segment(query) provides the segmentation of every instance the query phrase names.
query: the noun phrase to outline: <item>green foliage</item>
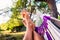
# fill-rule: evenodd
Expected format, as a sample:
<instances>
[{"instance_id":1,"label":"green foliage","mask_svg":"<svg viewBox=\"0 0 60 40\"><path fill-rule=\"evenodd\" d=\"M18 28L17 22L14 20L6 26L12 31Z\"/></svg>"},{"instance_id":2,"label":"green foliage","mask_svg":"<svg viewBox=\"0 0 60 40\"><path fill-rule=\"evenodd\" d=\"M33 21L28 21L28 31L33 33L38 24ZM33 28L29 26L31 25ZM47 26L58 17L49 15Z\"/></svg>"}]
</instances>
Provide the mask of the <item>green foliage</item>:
<instances>
[{"instance_id":1,"label":"green foliage","mask_svg":"<svg viewBox=\"0 0 60 40\"><path fill-rule=\"evenodd\" d=\"M47 3L45 2L41 2L40 4L40 8L46 8L47 7Z\"/></svg>"},{"instance_id":2,"label":"green foliage","mask_svg":"<svg viewBox=\"0 0 60 40\"><path fill-rule=\"evenodd\" d=\"M23 26L22 20L12 19L10 19L7 23L1 24L0 27L2 30L6 30L9 29L10 30L17 26Z\"/></svg>"},{"instance_id":3,"label":"green foliage","mask_svg":"<svg viewBox=\"0 0 60 40\"><path fill-rule=\"evenodd\" d=\"M7 28L11 29L16 26L22 26L22 21L20 20L14 19L12 19L7 23L11 26Z\"/></svg>"},{"instance_id":4,"label":"green foliage","mask_svg":"<svg viewBox=\"0 0 60 40\"><path fill-rule=\"evenodd\" d=\"M12 26L8 27L10 29L12 29L17 26L23 26L22 20L19 20L22 18L21 14L20 14L22 9L25 7L26 7L27 0L19 0L16 2L16 6L15 7L11 9L13 13L11 18L9 22L7 23Z\"/></svg>"},{"instance_id":5,"label":"green foliage","mask_svg":"<svg viewBox=\"0 0 60 40\"><path fill-rule=\"evenodd\" d=\"M16 26L23 26L22 20L20 20L21 18L21 14L20 13L23 8L26 7L27 0L25 0L21 1L23 0L19 0L16 2L16 6L15 7L11 9L13 13L11 18L10 22L9 22L11 26L10 25L9 30L11 27L11 29Z\"/></svg>"},{"instance_id":6,"label":"green foliage","mask_svg":"<svg viewBox=\"0 0 60 40\"><path fill-rule=\"evenodd\" d=\"M47 12L51 11L50 10L47 3L45 2L34 1L35 5L36 6L37 6L39 10L45 12L46 11Z\"/></svg>"},{"instance_id":7,"label":"green foliage","mask_svg":"<svg viewBox=\"0 0 60 40\"><path fill-rule=\"evenodd\" d=\"M3 30L8 30L6 29L10 30L17 26L23 26L22 20L19 20L22 18L20 13L23 8L26 7L27 0L23 0L22 2L22 0L19 0L16 2L16 6L11 8L12 14L11 19L7 22L0 25L0 28Z\"/></svg>"},{"instance_id":8,"label":"green foliage","mask_svg":"<svg viewBox=\"0 0 60 40\"><path fill-rule=\"evenodd\" d=\"M60 20L60 16L58 16L59 21Z\"/></svg>"},{"instance_id":9,"label":"green foliage","mask_svg":"<svg viewBox=\"0 0 60 40\"><path fill-rule=\"evenodd\" d=\"M20 13L23 8L26 7L27 0L19 0L16 2L16 6L15 7L11 9L13 13L12 18L17 18L17 17Z\"/></svg>"}]
</instances>

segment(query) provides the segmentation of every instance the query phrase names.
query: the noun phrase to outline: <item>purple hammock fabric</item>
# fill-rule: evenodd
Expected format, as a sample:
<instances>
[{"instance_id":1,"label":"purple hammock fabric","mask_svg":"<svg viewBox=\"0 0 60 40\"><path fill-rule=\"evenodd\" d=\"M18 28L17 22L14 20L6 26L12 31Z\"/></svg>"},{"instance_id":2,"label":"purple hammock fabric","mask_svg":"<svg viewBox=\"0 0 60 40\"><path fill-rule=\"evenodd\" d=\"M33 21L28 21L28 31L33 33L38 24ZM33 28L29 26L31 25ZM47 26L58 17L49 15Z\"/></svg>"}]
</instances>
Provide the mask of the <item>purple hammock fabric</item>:
<instances>
[{"instance_id":1,"label":"purple hammock fabric","mask_svg":"<svg viewBox=\"0 0 60 40\"><path fill-rule=\"evenodd\" d=\"M47 24L48 26L47 21L47 20L51 20L52 19L48 16L44 16L43 19L44 20L40 27L36 27L35 30L38 34L43 36L45 32L46 29L46 33L48 40L52 40L52 39L47 30L48 28Z\"/></svg>"}]
</instances>

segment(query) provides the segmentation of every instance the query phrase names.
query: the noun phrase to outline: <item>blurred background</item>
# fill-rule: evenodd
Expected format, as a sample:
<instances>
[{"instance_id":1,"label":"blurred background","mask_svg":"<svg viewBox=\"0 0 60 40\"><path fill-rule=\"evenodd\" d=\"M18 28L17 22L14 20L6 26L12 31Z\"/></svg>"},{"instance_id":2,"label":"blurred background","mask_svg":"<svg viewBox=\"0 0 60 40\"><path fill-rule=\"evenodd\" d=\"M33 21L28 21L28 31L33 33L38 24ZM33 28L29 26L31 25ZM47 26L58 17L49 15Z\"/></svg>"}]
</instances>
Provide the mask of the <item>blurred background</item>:
<instances>
[{"instance_id":1,"label":"blurred background","mask_svg":"<svg viewBox=\"0 0 60 40\"><path fill-rule=\"evenodd\" d=\"M41 2L34 0L0 0L0 40L22 40L26 29L23 24L22 22L22 18L21 13L22 9L26 8L30 13L32 11L30 10L34 11L31 9L32 7L35 11L36 9L33 8L39 8L38 9L41 13L45 13L50 14L50 10L47 3L45 2ZM57 10L59 13L60 15L60 0L55 0L56 4ZM60 16L58 14L58 18L60 21ZM51 1L52 1L53 0L51 0Z\"/></svg>"}]
</instances>

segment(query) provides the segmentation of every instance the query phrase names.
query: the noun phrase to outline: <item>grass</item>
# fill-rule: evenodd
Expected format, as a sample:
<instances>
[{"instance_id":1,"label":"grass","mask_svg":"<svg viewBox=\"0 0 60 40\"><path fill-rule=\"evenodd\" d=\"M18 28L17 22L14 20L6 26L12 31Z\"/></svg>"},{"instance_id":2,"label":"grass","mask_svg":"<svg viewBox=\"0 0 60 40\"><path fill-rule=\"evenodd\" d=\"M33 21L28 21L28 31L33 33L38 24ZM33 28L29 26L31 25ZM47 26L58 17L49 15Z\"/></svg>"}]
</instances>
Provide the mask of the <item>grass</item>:
<instances>
[{"instance_id":1,"label":"grass","mask_svg":"<svg viewBox=\"0 0 60 40\"><path fill-rule=\"evenodd\" d=\"M22 40L25 32L25 31L24 32L11 33L9 31L2 31L1 34L0 34L1 36L0 36L0 40L6 40L8 38L8 40L13 40L11 38L14 38L15 40ZM10 38L10 39L9 39Z\"/></svg>"}]
</instances>

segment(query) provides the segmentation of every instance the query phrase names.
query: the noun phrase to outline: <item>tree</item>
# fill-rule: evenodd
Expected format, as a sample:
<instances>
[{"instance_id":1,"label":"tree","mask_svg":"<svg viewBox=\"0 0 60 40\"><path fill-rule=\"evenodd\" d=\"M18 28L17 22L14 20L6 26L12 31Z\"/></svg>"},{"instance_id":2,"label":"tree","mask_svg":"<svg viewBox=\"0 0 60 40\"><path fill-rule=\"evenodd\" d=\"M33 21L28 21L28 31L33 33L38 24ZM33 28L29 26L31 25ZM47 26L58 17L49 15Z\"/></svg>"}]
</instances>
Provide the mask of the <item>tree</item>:
<instances>
[{"instance_id":1,"label":"tree","mask_svg":"<svg viewBox=\"0 0 60 40\"><path fill-rule=\"evenodd\" d=\"M19 20L22 18L20 12L21 14L21 10L26 7L27 0L18 0L15 4L17 5L13 5L15 6L11 8L12 14L11 18L9 18L11 19L7 21L7 22L0 25L0 29L6 30L9 29L7 30L12 30L14 28L19 26L19 28L23 28L21 27L25 25L23 25L22 20ZM10 11L10 7L9 10L5 11L4 9L4 12L6 12ZM26 27L24 27L24 28L25 28Z\"/></svg>"},{"instance_id":2,"label":"tree","mask_svg":"<svg viewBox=\"0 0 60 40\"><path fill-rule=\"evenodd\" d=\"M43 1L47 3L48 5L52 15L50 15L56 18L58 18L58 14L59 14L57 10L56 3L56 1L54 0L34 0L37 1Z\"/></svg>"},{"instance_id":3,"label":"tree","mask_svg":"<svg viewBox=\"0 0 60 40\"><path fill-rule=\"evenodd\" d=\"M15 7L14 7L11 9L13 14L12 15L12 16L9 22L11 24L8 24L12 26L9 28L13 29L15 27L21 26L19 28L23 26L22 20L20 20L21 18L21 14L20 14L22 9L26 7L27 0L19 0L14 4L16 4Z\"/></svg>"}]
</instances>

